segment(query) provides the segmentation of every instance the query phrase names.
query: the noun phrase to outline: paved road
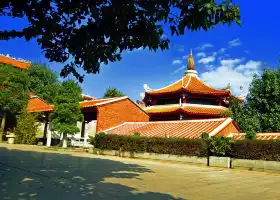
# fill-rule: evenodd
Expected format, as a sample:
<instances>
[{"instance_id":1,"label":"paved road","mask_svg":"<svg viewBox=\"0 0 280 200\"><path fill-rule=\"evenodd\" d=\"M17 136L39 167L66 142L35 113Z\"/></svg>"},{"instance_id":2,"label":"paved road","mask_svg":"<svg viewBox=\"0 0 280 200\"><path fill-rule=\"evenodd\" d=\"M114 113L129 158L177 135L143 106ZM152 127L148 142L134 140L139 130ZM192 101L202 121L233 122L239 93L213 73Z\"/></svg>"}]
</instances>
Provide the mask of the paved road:
<instances>
[{"instance_id":1,"label":"paved road","mask_svg":"<svg viewBox=\"0 0 280 200\"><path fill-rule=\"evenodd\" d=\"M200 167L180 164L164 163L113 157L105 157L82 153L66 153L60 154L47 152L43 148L20 146L10 146L0 144L0 199L10 199L25 200L29 199L56 200L79 200L88 199L93 200L97 199L112 200L124 199L147 200L177 200L181 199L194 200L213 199L217 200L234 199L243 200L276 199L280 199L280 176L276 175L252 172L242 172L234 170L223 170L215 168Z\"/></svg>"}]
</instances>

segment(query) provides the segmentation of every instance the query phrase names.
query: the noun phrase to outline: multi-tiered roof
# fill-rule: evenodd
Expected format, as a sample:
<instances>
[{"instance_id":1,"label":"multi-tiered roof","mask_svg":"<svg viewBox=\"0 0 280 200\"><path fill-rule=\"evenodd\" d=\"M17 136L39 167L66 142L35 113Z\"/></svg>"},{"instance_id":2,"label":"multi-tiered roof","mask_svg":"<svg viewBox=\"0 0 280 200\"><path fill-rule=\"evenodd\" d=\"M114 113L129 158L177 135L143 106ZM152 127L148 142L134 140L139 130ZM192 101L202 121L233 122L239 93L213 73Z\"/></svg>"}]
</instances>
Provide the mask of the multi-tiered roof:
<instances>
[{"instance_id":1,"label":"multi-tiered roof","mask_svg":"<svg viewBox=\"0 0 280 200\"><path fill-rule=\"evenodd\" d=\"M229 89L218 89L214 88L207 84L198 77L198 73L195 69L195 64L193 56L191 51L188 60L188 68L183 77L174 83L165 87L158 89L153 90L146 87L145 96L143 100L146 104L145 111L151 115L164 115L169 114L182 113L185 115L190 115L200 117L220 117L223 112L227 109L228 105L227 98L236 98L241 101L243 100L232 95ZM167 103L160 103L164 99L168 102L168 99L172 99L174 100ZM174 99L179 98L175 104ZM203 104L197 103L203 101Z\"/></svg>"}]
</instances>

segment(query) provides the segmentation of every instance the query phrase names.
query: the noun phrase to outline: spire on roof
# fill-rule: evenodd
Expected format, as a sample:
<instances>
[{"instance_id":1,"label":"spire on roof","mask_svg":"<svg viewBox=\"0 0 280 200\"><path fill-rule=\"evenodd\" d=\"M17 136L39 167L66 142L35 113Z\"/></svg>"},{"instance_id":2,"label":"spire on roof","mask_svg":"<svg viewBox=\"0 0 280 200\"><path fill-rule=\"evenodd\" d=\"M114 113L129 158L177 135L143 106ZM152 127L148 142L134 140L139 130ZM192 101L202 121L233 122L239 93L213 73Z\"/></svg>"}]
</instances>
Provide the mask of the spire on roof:
<instances>
[{"instance_id":1,"label":"spire on roof","mask_svg":"<svg viewBox=\"0 0 280 200\"><path fill-rule=\"evenodd\" d=\"M192 50L191 48L188 60L188 63L187 68L188 66L186 73L187 74L193 74L197 75L197 73L195 69L195 64L194 59L192 54Z\"/></svg>"},{"instance_id":2,"label":"spire on roof","mask_svg":"<svg viewBox=\"0 0 280 200\"><path fill-rule=\"evenodd\" d=\"M192 50L191 48L190 53L188 60L188 70L195 70L195 66L194 59L192 54Z\"/></svg>"}]
</instances>

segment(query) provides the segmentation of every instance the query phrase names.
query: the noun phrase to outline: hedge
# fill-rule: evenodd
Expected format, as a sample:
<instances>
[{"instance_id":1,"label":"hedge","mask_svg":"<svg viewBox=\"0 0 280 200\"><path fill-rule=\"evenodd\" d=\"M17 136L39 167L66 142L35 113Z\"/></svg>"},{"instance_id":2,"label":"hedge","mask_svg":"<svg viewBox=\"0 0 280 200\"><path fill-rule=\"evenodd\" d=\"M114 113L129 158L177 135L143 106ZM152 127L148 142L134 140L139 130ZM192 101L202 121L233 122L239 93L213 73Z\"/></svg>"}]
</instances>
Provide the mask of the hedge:
<instances>
[{"instance_id":1,"label":"hedge","mask_svg":"<svg viewBox=\"0 0 280 200\"><path fill-rule=\"evenodd\" d=\"M231 155L231 157L239 159L246 159L259 160L276 161L280 161L280 141L278 140L239 140L241 141L236 141L233 145Z\"/></svg>"},{"instance_id":2,"label":"hedge","mask_svg":"<svg viewBox=\"0 0 280 200\"><path fill-rule=\"evenodd\" d=\"M265 141L261 140L247 140L233 141L229 138L221 137L212 137L208 139L192 139L170 138L145 137L133 136L126 136L97 134L95 138L91 138L91 142L95 148L110 150L120 150L121 147L123 151L135 152L140 153L145 152L152 153L167 154L191 156L205 157L210 156L223 156L241 159L276 161L280 161L280 140L269 140Z\"/></svg>"},{"instance_id":3,"label":"hedge","mask_svg":"<svg viewBox=\"0 0 280 200\"><path fill-rule=\"evenodd\" d=\"M189 139L169 138L147 137L128 136L108 135L97 135L96 137L91 139L91 143L97 148L101 149L114 150L119 150L121 147L123 151L135 152L139 153L146 152L150 153L169 154L177 155L198 156L202 157L208 155L207 143L203 140L197 139Z\"/></svg>"}]
</instances>

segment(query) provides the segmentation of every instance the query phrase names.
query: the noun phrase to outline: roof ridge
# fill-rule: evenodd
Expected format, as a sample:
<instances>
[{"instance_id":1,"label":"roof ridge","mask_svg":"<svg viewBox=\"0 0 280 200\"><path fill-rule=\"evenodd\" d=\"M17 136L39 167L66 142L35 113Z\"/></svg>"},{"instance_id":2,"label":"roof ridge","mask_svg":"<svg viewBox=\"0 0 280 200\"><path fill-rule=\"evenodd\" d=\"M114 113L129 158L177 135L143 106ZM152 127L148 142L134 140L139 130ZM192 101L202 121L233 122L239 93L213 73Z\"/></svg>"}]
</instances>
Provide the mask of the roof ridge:
<instances>
[{"instance_id":1,"label":"roof ridge","mask_svg":"<svg viewBox=\"0 0 280 200\"><path fill-rule=\"evenodd\" d=\"M187 88L190 83L192 76L188 76L190 77L187 83L184 87L185 88Z\"/></svg>"},{"instance_id":2,"label":"roof ridge","mask_svg":"<svg viewBox=\"0 0 280 200\"><path fill-rule=\"evenodd\" d=\"M152 92L164 89L169 87L183 80L184 77L182 77L182 78L178 80L173 83L161 88L157 89L155 89L147 92Z\"/></svg>"},{"instance_id":3,"label":"roof ridge","mask_svg":"<svg viewBox=\"0 0 280 200\"><path fill-rule=\"evenodd\" d=\"M233 119L228 117L229 118L223 118L224 120L225 121L221 124L210 133L209 134L210 138L212 136L214 136L218 133L233 121Z\"/></svg>"},{"instance_id":4,"label":"roof ridge","mask_svg":"<svg viewBox=\"0 0 280 200\"><path fill-rule=\"evenodd\" d=\"M128 99L128 96L122 96L124 97L114 98L116 99L111 99L107 101L102 102L95 104L95 106L104 105L105 104L112 103L118 101L125 100L123 99Z\"/></svg>"},{"instance_id":5,"label":"roof ridge","mask_svg":"<svg viewBox=\"0 0 280 200\"><path fill-rule=\"evenodd\" d=\"M184 123L189 122L187 123L202 122L209 122L222 121L228 119L226 118L215 118L213 119L207 119L191 120L183 120L167 121L157 121L141 122L124 122L127 124L156 124L171 123Z\"/></svg>"}]
</instances>

